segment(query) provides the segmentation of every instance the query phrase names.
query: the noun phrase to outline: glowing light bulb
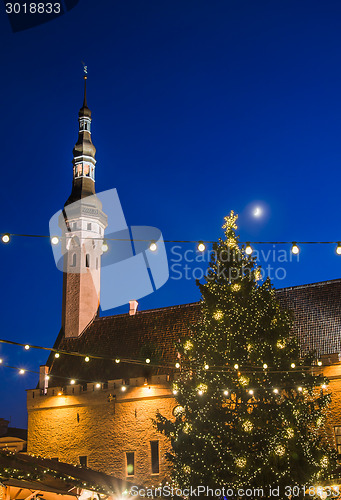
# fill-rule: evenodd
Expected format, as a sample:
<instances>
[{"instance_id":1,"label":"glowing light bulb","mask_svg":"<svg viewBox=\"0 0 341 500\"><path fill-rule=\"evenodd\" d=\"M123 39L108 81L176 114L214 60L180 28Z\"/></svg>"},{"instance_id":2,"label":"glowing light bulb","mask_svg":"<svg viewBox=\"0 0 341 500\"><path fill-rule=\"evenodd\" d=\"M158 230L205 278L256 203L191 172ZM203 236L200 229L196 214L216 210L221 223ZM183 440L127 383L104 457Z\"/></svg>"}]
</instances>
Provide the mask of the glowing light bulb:
<instances>
[{"instance_id":1,"label":"glowing light bulb","mask_svg":"<svg viewBox=\"0 0 341 500\"><path fill-rule=\"evenodd\" d=\"M109 247L106 241L104 240L103 244L102 245L102 250L104 253L108 251Z\"/></svg>"},{"instance_id":2,"label":"glowing light bulb","mask_svg":"<svg viewBox=\"0 0 341 500\"><path fill-rule=\"evenodd\" d=\"M0 365L3 361L2 358L1 360L0 358Z\"/></svg>"},{"instance_id":3,"label":"glowing light bulb","mask_svg":"<svg viewBox=\"0 0 341 500\"><path fill-rule=\"evenodd\" d=\"M223 394L226 396L228 396L229 393L228 390L224 390Z\"/></svg>"},{"instance_id":4,"label":"glowing light bulb","mask_svg":"<svg viewBox=\"0 0 341 500\"><path fill-rule=\"evenodd\" d=\"M275 394L279 394L277 393L279 392L277 388L273 389L273 391Z\"/></svg>"},{"instance_id":5,"label":"glowing light bulb","mask_svg":"<svg viewBox=\"0 0 341 500\"><path fill-rule=\"evenodd\" d=\"M157 245L155 241L153 241L155 240L151 241L149 248L150 251L155 252L157 249Z\"/></svg>"},{"instance_id":6,"label":"glowing light bulb","mask_svg":"<svg viewBox=\"0 0 341 500\"><path fill-rule=\"evenodd\" d=\"M322 389L326 389L327 385L325 384L323 384L321 385Z\"/></svg>"},{"instance_id":7,"label":"glowing light bulb","mask_svg":"<svg viewBox=\"0 0 341 500\"><path fill-rule=\"evenodd\" d=\"M295 368L296 367L295 363L291 363L290 367L291 365L291 368Z\"/></svg>"},{"instance_id":8,"label":"glowing light bulb","mask_svg":"<svg viewBox=\"0 0 341 500\"><path fill-rule=\"evenodd\" d=\"M121 388L122 392L125 392L126 390L126 386L122 386Z\"/></svg>"},{"instance_id":9,"label":"glowing light bulb","mask_svg":"<svg viewBox=\"0 0 341 500\"><path fill-rule=\"evenodd\" d=\"M180 364L178 361L176 364L175 362L175 367L178 368L180 368Z\"/></svg>"},{"instance_id":10,"label":"glowing light bulb","mask_svg":"<svg viewBox=\"0 0 341 500\"><path fill-rule=\"evenodd\" d=\"M247 243L246 245L245 252L247 255L251 255L253 251L252 247L251 247L250 243Z\"/></svg>"},{"instance_id":11,"label":"glowing light bulb","mask_svg":"<svg viewBox=\"0 0 341 500\"><path fill-rule=\"evenodd\" d=\"M265 362L263 365L264 370L265 369L269 368L268 367L268 366Z\"/></svg>"},{"instance_id":12,"label":"glowing light bulb","mask_svg":"<svg viewBox=\"0 0 341 500\"><path fill-rule=\"evenodd\" d=\"M54 358L59 358L60 356L60 355L57 351L54 356L56 357Z\"/></svg>"},{"instance_id":13,"label":"glowing light bulb","mask_svg":"<svg viewBox=\"0 0 341 500\"><path fill-rule=\"evenodd\" d=\"M318 361L317 364L318 366L322 366L322 361Z\"/></svg>"},{"instance_id":14,"label":"glowing light bulb","mask_svg":"<svg viewBox=\"0 0 341 500\"><path fill-rule=\"evenodd\" d=\"M198 395L202 395L203 393L202 389L201 391L200 389L198 392Z\"/></svg>"},{"instance_id":15,"label":"glowing light bulb","mask_svg":"<svg viewBox=\"0 0 341 500\"><path fill-rule=\"evenodd\" d=\"M174 389L173 391L172 391L174 395L177 395L178 393L178 391Z\"/></svg>"},{"instance_id":16,"label":"glowing light bulb","mask_svg":"<svg viewBox=\"0 0 341 500\"><path fill-rule=\"evenodd\" d=\"M25 370L24 369L20 369L19 372L19 374L23 375L25 372Z\"/></svg>"},{"instance_id":17,"label":"glowing light bulb","mask_svg":"<svg viewBox=\"0 0 341 500\"><path fill-rule=\"evenodd\" d=\"M95 387L98 388L102 387L101 386L101 384L100 383L96 383Z\"/></svg>"},{"instance_id":18,"label":"glowing light bulb","mask_svg":"<svg viewBox=\"0 0 341 500\"><path fill-rule=\"evenodd\" d=\"M296 389L300 392L302 392L303 388L300 386Z\"/></svg>"},{"instance_id":19,"label":"glowing light bulb","mask_svg":"<svg viewBox=\"0 0 341 500\"><path fill-rule=\"evenodd\" d=\"M254 393L255 392L251 389L248 391L250 395L253 395Z\"/></svg>"},{"instance_id":20,"label":"glowing light bulb","mask_svg":"<svg viewBox=\"0 0 341 500\"><path fill-rule=\"evenodd\" d=\"M70 382L71 385L74 385L75 384L75 380L73 378Z\"/></svg>"},{"instance_id":21,"label":"glowing light bulb","mask_svg":"<svg viewBox=\"0 0 341 500\"><path fill-rule=\"evenodd\" d=\"M204 367L205 370L208 370L209 369L209 365L207 364L205 364Z\"/></svg>"},{"instance_id":22,"label":"glowing light bulb","mask_svg":"<svg viewBox=\"0 0 341 500\"><path fill-rule=\"evenodd\" d=\"M237 371L239 367L239 365L237 363L234 365L234 367Z\"/></svg>"},{"instance_id":23,"label":"glowing light bulb","mask_svg":"<svg viewBox=\"0 0 341 500\"><path fill-rule=\"evenodd\" d=\"M3 243L8 243L10 240L10 236L9 234L5 234L1 236L3 237L1 238Z\"/></svg>"},{"instance_id":24,"label":"glowing light bulb","mask_svg":"<svg viewBox=\"0 0 341 500\"><path fill-rule=\"evenodd\" d=\"M293 242L292 246L291 251L293 254L298 254L300 251L299 247L297 246L296 242Z\"/></svg>"},{"instance_id":25,"label":"glowing light bulb","mask_svg":"<svg viewBox=\"0 0 341 500\"><path fill-rule=\"evenodd\" d=\"M150 359L148 358L144 361L148 364L150 363Z\"/></svg>"},{"instance_id":26,"label":"glowing light bulb","mask_svg":"<svg viewBox=\"0 0 341 500\"><path fill-rule=\"evenodd\" d=\"M339 255L341 255L341 243L339 242L338 242L336 250L336 253Z\"/></svg>"},{"instance_id":27,"label":"glowing light bulb","mask_svg":"<svg viewBox=\"0 0 341 500\"><path fill-rule=\"evenodd\" d=\"M45 378L46 381L50 380L50 376L48 375L46 375Z\"/></svg>"},{"instance_id":28,"label":"glowing light bulb","mask_svg":"<svg viewBox=\"0 0 341 500\"><path fill-rule=\"evenodd\" d=\"M29 350L30 348L30 347L28 344L24 346L25 351L26 350Z\"/></svg>"},{"instance_id":29,"label":"glowing light bulb","mask_svg":"<svg viewBox=\"0 0 341 500\"><path fill-rule=\"evenodd\" d=\"M89 362L90 360L90 359L87 355L84 359L85 362Z\"/></svg>"},{"instance_id":30,"label":"glowing light bulb","mask_svg":"<svg viewBox=\"0 0 341 500\"><path fill-rule=\"evenodd\" d=\"M118 363L116 364L120 363L120 359L118 358L116 358L115 361L115 363Z\"/></svg>"},{"instance_id":31,"label":"glowing light bulb","mask_svg":"<svg viewBox=\"0 0 341 500\"><path fill-rule=\"evenodd\" d=\"M197 247L198 251L203 252L205 251L206 247L206 245L201 241L200 240Z\"/></svg>"},{"instance_id":32,"label":"glowing light bulb","mask_svg":"<svg viewBox=\"0 0 341 500\"><path fill-rule=\"evenodd\" d=\"M53 245L57 245L59 242L59 238L57 236L53 236L51 239L51 244Z\"/></svg>"}]
</instances>

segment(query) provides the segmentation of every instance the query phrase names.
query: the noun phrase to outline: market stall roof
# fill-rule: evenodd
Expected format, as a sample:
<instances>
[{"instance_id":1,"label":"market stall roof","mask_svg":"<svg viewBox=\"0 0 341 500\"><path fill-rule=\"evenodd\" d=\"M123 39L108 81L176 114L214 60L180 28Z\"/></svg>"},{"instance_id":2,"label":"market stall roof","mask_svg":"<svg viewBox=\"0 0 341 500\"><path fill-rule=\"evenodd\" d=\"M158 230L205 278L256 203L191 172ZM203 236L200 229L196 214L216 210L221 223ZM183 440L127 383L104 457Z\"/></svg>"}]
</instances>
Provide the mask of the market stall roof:
<instances>
[{"instance_id":1,"label":"market stall roof","mask_svg":"<svg viewBox=\"0 0 341 500\"><path fill-rule=\"evenodd\" d=\"M62 495L72 497L80 495L82 491L89 491L103 495L115 497L120 496L127 490L129 491L133 484L121 479L84 467L80 467L50 459L33 456L23 453L15 453L0 451L0 480L2 484L17 490L16 500L21 500L26 498L34 492L36 497L41 491L45 500L54 500L56 495ZM30 491L31 493L25 494Z\"/></svg>"}]
</instances>

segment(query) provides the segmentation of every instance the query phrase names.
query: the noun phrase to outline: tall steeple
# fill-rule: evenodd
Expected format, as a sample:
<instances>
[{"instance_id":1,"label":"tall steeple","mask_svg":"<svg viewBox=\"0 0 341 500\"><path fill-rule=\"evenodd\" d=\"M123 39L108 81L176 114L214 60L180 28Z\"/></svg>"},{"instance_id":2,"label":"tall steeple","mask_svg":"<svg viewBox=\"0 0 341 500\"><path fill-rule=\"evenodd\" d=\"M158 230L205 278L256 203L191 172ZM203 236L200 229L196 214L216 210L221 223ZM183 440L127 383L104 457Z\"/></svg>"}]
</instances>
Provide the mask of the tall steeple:
<instances>
[{"instance_id":1,"label":"tall steeple","mask_svg":"<svg viewBox=\"0 0 341 500\"><path fill-rule=\"evenodd\" d=\"M79 124L78 139L73 149L73 185L71 194L66 203L66 205L95 193L95 169L96 161L95 159L96 149L92 142L91 133L91 112L87 105L87 73L84 76L84 95L83 106L79 109L78 120Z\"/></svg>"},{"instance_id":2,"label":"tall steeple","mask_svg":"<svg viewBox=\"0 0 341 500\"><path fill-rule=\"evenodd\" d=\"M65 203L63 212L60 217L59 224L63 233L63 253L64 257L63 270L64 274L63 283L62 326L66 337L78 337L86 327L98 314L100 295L100 281L102 246L104 231L107 225L107 216L102 210L102 204L95 192L95 155L96 151L91 138L91 112L87 105L86 87L88 75L84 74L84 101L78 115L79 128L77 142L73 150L73 180L71 194Z\"/></svg>"}]
</instances>

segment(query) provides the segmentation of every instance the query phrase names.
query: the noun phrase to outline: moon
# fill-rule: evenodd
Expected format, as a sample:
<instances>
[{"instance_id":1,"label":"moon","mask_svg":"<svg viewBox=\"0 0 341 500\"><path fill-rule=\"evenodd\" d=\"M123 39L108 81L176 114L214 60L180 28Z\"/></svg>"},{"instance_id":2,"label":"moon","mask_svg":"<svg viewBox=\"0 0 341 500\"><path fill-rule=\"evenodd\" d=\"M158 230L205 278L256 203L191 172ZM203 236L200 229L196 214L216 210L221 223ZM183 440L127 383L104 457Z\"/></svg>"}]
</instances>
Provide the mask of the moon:
<instances>
[{"instance_id":1,"label":"moon","mask_svg":"<svg viewBox=\"0 0 341 500\"><path fill-rule=\"evenodd\" d=\"M262 209L260 207L256 207L253 212L254 217L260 217L262 214Z\"/></svg>"}]
</instances>

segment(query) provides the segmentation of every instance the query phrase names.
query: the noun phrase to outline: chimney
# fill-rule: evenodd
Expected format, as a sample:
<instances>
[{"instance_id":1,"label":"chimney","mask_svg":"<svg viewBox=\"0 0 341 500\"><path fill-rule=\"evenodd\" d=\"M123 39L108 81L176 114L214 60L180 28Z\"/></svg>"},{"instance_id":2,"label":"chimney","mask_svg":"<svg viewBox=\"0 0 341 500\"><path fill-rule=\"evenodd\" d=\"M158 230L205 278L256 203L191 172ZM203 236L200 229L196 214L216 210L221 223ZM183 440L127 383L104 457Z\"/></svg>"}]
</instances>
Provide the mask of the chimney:
<instances>
[{"instance_id":1,"label":"chimney","mask_svg":"<svg viewBox=\"0 0 341 500\"><path fill-rule=\"evenodd\" d=\"M129 303L130 306L129 315L135 315L137 311L138 303L136 300L130 300Z\"/></svg>"},{"instance_id":2,"label":"chimney","mask_svg":"<svg viewBox=\"0 0 341 500\"><path fill-rule=\"evenodd\" d=\"M49 367L45 365L40 365L39 382L39 387L44 395L45 394L47 393L48 384L48 380L47 376L48 376Z\"/></svg>"}]
</instances>

